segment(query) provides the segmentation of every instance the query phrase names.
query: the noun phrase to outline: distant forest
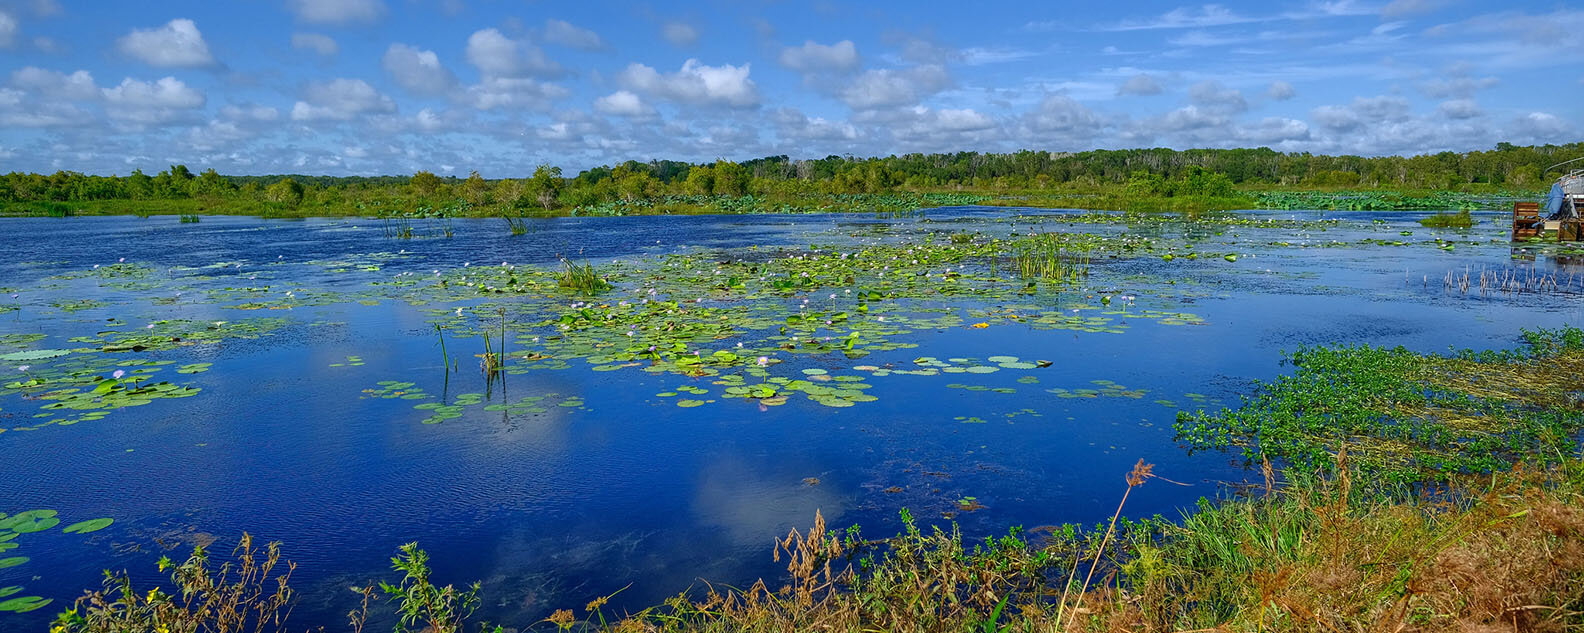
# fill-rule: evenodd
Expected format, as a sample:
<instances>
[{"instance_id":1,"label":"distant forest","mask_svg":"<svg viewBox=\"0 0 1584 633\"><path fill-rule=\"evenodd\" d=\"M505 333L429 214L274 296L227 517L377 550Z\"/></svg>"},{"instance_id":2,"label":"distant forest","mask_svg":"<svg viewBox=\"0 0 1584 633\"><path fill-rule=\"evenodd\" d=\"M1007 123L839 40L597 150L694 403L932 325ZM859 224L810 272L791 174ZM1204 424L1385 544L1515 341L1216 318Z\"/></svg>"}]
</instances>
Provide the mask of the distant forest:
<instances>
[{"instance_id":1,"label":"distant forest","mask_svg":"<svg viewBox=\"0 0 1584 633\"><path fill-rule=\"evenodd\" d=\"M197 174L180 164L151 176L137 170L126 176L99 176L63 171L48 175L13 172L0 177L0 202L33 203L120 200L233 199L295 206L307 197L334 198L340 203L363 199L408 198L436 203L457 200L471 205L547 209L673 195L792 197L801 195L912 192L977 191L987 192L1093 188L1164 181L1184 181L1214 175L1214 189L1259 189L1282 188L1434 190L1540 189L1557 174L1544 171L1555 163L1584 155L1584 143L1522 147L1503 143L1488 151L1381 157L1335 156L1279 152L1269 149L1163 149L1100 150L1074 153L1045 152L920 154L867 158L836 156L802 161L778 155L739 162L723 160L704 164L662 160L595 167L568 179L558 167L544 165L520 178L484 179L475 171L467 178L445 177L422 171L410 176L340 177L306 175L226 176L209 169Z\"/></svg>"}]
</instances>

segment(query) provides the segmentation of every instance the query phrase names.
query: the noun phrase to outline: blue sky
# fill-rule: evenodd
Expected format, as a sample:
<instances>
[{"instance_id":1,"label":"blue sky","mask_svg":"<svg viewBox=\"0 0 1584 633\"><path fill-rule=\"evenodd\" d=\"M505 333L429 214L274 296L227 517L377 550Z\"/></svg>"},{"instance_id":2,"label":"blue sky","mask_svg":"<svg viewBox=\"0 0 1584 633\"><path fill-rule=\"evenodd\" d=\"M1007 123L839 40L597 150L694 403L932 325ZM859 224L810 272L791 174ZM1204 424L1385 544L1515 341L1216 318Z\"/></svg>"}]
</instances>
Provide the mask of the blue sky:
<instances>
[{"instance_id":1,"label":"blue sky","mask_svg":"<svg viewBox=\"0 0 1584 633\"><path fill-rule=\"evenodd\" d=\"M1270 147L1278 150L1374 155L1486 149L1498 142L1559 143L1584 141L1584 7L1558 2L1483 2L1472 0L1356 0L1187 4L1175 2L1047 3L722 1L699 3L540 2L469 0L238 0L154 3L0 0L0 171L152 172L178 162L228 173L401 174L423 169L460 175L520 176L542 161L575 170L627 159L740 160L778 153L796 158L969 150L1075 151L1134 147Z\"/></svg>"}]
</instances>

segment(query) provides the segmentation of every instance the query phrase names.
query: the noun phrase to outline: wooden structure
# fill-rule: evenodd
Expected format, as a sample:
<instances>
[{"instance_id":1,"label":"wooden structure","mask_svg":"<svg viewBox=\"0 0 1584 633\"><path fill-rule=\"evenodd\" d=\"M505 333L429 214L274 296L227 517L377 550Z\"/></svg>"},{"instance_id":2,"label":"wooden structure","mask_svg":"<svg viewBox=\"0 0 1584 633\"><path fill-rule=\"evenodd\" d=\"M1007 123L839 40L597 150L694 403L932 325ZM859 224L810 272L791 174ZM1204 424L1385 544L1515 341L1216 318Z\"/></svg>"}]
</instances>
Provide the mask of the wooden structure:
<instances>
[{"instance_id":1,"label":"wooden structure","mask_svg":"<svg viewBox=\"0 0 1584 633\"><path fill-rule=\"evenodd\" d=\"M1514 207L1514 213L1512 229L1512 240L1517 241L1537 237L1542 229L1542 225L1539 215L1540 204L1536 202L1515 202Z\"/></svg>"},{"instance_id":2,"label":"wooden structure","mask_svg":"<svg viewBox=\"0 0 1584 633\"><path fill-rule=\"evenodd\" d=\"M1548 237L1561 241L1584 241L1584 220L1581 216L1584 211L1584 169L1573 169L1560 177L1552 187L1543 208L1540 202L1515 202L1511 239L1517 241ZM1584 160L1582 156L1550 167L1546 171Z\"/></svg>"}]
</instances>

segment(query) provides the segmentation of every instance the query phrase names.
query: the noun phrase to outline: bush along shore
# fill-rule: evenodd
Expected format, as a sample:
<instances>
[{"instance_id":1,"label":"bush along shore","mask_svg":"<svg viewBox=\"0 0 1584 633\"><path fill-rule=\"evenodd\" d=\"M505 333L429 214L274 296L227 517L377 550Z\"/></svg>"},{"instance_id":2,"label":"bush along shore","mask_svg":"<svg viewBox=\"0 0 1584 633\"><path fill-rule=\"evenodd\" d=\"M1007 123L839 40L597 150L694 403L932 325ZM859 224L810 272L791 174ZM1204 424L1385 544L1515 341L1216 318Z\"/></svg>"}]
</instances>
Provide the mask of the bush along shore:
<instances>
[{"instance_id":1,"label":"bush along shore","mask_svg":"<svg viewBox=\"0 0 1584 633\"><path fill-rule=\"evenodd\" d=\"M786 565L786 575L741 589L696 588L636 613L613 613L607 596L554 612L539 622L488 624L472 617L481 600L479 584L460 587L432 577L427 554L415 544L403 545L392 560L395 576L354 589L360 605L341 629L361 633L375 622L395 621L397 631L1031 631L1584 631L1584 466L1577 437L1584 421L1584 330L1526 331L1524 345L1515 350L1437 355L1367 346L1313 347L1291 355L1294 372L1256 387L1238 409L1180 414L1174 429L1189 450L1241 456L1264 483L1200 504L1183 517L1126 518L1129 493L1164 478L1144 461L1116 478L1117 513L1107 521L971 539L953 528L921 527L903 510L904 533L885 539L867 539L857 527L833 531L817 513L810 528L779 537L768 554ZM280 543L261 546L245 535L228 558L199 548L185 562L157 561L171 581L158 587L135 586L125 573L107 573L103 588L86 594L58 616L53 632L291 631L306 628L287 619L296 598Z\"/></svg>"}]
</instances>

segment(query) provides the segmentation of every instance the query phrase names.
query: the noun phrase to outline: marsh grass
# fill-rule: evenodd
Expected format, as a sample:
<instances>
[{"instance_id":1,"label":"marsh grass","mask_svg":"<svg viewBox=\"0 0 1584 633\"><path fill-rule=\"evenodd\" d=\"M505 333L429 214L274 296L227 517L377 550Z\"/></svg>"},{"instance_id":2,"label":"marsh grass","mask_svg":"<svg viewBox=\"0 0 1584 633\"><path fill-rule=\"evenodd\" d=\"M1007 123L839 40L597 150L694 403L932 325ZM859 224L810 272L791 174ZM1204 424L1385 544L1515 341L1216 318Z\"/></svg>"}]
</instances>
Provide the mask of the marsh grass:
<instances>
[{"instance_id":1,"label":"marsh grass","mask_svg":"<svg viewBox=\"0 0 1584 633\"><path fill-rule=\"evenodd\" d=\"M612 287L608 281L599 275L591 263L575 264L563 258L561 270L557 276L557 287L568 289L580 294L593 295L608 290Z\"/></svg>"},{"instance_id":2,"label":"marsh grass","mask_svg":"<svg viewBox=\"0 0 1584 633\"><path fill-rule=\"evenodd\" d=\"M529 231L529 225L528 220L525 216L519 215L515 216L509 215L503 215L502 218L507 224L510 235L515 236L519 236L526 235Z\"/></svg>"},{"instance_id":3,"label":"marsh grass","mask_svg":"<svg viewBox=\"0 0 1584 633\"><path fill-rule=\"evenodd\" d=\"M1431 228L1470 228L1476 223L1468 210L1463 210L1456 213L1439 213L1419 220L1420 225Z\"/></svg>"}]
</instances>

